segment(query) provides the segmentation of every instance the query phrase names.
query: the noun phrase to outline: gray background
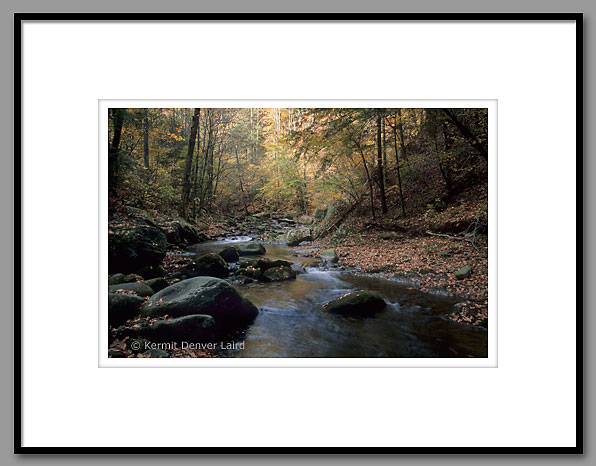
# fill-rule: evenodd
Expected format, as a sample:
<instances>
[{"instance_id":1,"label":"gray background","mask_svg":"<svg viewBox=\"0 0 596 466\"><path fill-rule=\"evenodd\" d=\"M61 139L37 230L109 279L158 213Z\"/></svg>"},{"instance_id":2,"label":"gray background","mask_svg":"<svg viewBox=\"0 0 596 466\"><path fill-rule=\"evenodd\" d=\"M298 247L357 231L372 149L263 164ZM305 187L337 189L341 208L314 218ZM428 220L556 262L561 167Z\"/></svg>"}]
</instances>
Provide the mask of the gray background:
<instances>
[{"instance_id":1,"label":"gray background","mask_svg":"<svg viewBox=\"0 0 596 466\"><path fill-rule=\"evenodd\" d=\"M593 144L592 117L595 105L594 98L587 84L594 81L594 64L590 57L590 51L596 50L590 26L596 10L596 3L592 0L502 0L495 2L476 0L460 0L447 2L439 0L396 1L384 0L252 0L220 0L216 1L194 0L104 0L100 2L83 2L79 0L28 1L3 0L1 4L0 43L3 67L0 72L2 80L0 99L0 139L3 148L0 171L0 204L2 208L0 259L2 298L1 304L6 317L0 326L0 363L2 367L0 407L0 464L33 463L78 464L82 461L98 464L159 464L165 461L180 464L190 464L199 461L203 464L279 464L282 460L290 464L360 464L364 462L373 464L391 464L398 461L402 464L476 464L480 461L492 464L556 464L593 463L596 457L591 444L593 439L594 405L588 398L585 402L585 455L581 456L473 456L439 455L411 456L407 455L366 457L358 455L316 456L309 455L293 456L183 456L169 457L152 455L132 456L17 456L13 455L13 328L12 324L14 272L13 229L13 81L13 12L20 12L312 12L583 12L585 45L584 62L585 99L584 126L586 130L584 183L585 187L585 213L584 230L586 238L594 237L595 217L589 207L594 200L594 189L588 181L596 178L596 164L589 157ZM595 302L594 289L588 285L595 258L593 247L585 243L585 336L595 333L595 320L589 312ZM586 363L584 390L586 394L594 392L594 372ZM585 359L593 365L595 345L587 338L585 346Z\"/></svg>"}]
</instances>

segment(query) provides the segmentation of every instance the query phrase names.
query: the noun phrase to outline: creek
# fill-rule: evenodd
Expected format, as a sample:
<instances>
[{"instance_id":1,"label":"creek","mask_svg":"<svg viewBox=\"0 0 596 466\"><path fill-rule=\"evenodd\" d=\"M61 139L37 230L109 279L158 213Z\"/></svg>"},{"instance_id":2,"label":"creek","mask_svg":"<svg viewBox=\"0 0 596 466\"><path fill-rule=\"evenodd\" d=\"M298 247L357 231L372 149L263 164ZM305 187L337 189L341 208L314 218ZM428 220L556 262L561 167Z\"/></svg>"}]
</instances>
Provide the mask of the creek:
<instances>
[{"instance_id":1,"label":"creek","mask_svg":"<svg viewBox=\"0 0 596 466\"><path fill-rule=\"evenodd\" d=\"M461 300L457 298L421 292L411 285L375 276L363 276L352 271L322 264L318 258L303 255L285 245L263 243L267 250L265 258L288 260L299 273L295 280L267 283L234 284L240 293L259 308L259 315L245 333L243 347L221 352L220 357L275 358L308 358L312 357L331 358L343 357L356 358L370 358L487 357L487 330L449 320L448 315L454 311L454 305ZM379 293L387 303L386 308L374 317L364 319L348 318L326 312L321 308L325 303L357 289L370 290ZM226 246L248 242L252 239L246 236L228 238L196 244L188 248L187 252L193 255L218 252Z\"/></svg>"}]
</instances>

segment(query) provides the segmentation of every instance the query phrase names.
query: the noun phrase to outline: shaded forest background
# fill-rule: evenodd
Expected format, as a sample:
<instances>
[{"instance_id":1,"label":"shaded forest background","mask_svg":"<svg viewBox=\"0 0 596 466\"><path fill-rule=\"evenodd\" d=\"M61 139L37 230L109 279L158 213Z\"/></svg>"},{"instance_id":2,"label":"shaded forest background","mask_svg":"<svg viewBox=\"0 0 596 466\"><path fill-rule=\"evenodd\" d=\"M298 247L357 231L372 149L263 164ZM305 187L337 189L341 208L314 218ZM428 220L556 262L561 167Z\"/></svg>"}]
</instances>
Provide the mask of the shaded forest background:
<instances>
[{"instance_id":1,"label":"shaded forest background","mask_svg":"<svg viewBox=\"0 0 596 466\"><path fill-rule=\"evenodd\" d=\"M457 296L463 300L449 319L485 327L488 321L488 109L476 108L109 108L108 160L109 178L109 236L111 240L110 272L139 273L145 279L164 275L170 279L192 259L183 253L190 244L215 238L249 236L256 242L278 242L294 248L296 253L316 256L330 247L339 267L359 273L374 274L401 281L422 291ZM134 239L134 266L123 260L121 242L129 236ZM140 271L152 257L152 269Z\"/></svg>"},{"instance_id":2,"label":"shaded forest background","mask_svg":"<svg viewBox=\"0 0 596 466\"><path fill-rule=\"evenodd\" d=\"M194 108L111 108L109 112L109 188L110 214L127 206L136 207L163 215L178 216L197 224L223 215L246 215L266 211L282 211L290 215L313 215L317 209L326 209L327 223L319 231L319 237L332 233L351 217L359 217L367 225L393 221L391 229L417 227L444 233L457 232L459 227L448 224L454 219L464 220L460 230L472 224L487 231L488 109L382 108ZM449 218L440 213L460 206Z\"/></svg>"}]
</instances>

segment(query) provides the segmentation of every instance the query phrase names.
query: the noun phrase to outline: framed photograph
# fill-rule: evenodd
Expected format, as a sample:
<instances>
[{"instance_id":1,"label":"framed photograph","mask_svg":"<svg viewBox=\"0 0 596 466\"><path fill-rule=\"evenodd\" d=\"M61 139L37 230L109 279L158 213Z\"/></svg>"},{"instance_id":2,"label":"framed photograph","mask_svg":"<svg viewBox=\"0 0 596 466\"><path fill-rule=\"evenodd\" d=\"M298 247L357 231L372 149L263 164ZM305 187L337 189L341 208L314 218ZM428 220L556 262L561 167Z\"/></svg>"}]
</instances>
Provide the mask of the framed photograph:
<instances>
[{"instance_id":1,"label":"framed photograph","mask_svg":"<svg viewBox=\"0 0 596 466\"><path fill-rule=\"evenodd\" d=\"M239 14L15 14L15 140L17 244L21 259L15 313L15 452L156 452L179 453L278 452L392 453L469 452L582 453L582 403L581 176L582 156L582 14ZM171 426L154 435L120 422L122 415L140 425Z\"/></svg>"}]
</instances>

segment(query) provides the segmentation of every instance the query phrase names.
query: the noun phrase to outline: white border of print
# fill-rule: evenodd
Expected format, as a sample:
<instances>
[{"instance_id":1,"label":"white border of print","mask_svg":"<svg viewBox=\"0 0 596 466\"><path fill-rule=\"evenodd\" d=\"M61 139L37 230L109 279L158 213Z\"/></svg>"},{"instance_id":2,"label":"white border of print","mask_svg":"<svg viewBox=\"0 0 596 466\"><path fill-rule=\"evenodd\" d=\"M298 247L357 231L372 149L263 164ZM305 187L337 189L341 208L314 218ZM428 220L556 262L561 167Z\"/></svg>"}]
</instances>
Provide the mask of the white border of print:
<instances>
[{"instance_id":1,"label":"white border of print","mask_svg":"<svg viewBox=\"0 0 596 466\"><path fill-rule=\"evenodd\" d=\"M22 30L22 180L21 399L22 445L26 447L120 446L271 447L572 447L576 445L577 381L577 294L576 22L572 21L515 21L259 22L24 22ZM218 98L227 99L341 99L498 98L498 240L498 368L301 368L208 368L98 369L98 163L98 99L158 99ZM445 44L466 44L465 53L445 53Z\"/></svg>"},{"instance_id":2,"label":"white border of print","mask_svg":"<svg viewBox=\"0 0 596 466\"><path fill-rule=\"evenodd\" d=\"M497 185L496 181L497 165L497 100L129 100L99 100L99 184L100 188L99 255L99 340L98 355L100 367L497 367L497 262ZM102 290L107 289L107 233L108 227L107 174L108 108L196 108L208 108L298 108L399 108L487 108L489 113L489 271L489 297L488 358L162 358L107 358L108 343L107 300Z\"/></svg>"}]
</instances>

